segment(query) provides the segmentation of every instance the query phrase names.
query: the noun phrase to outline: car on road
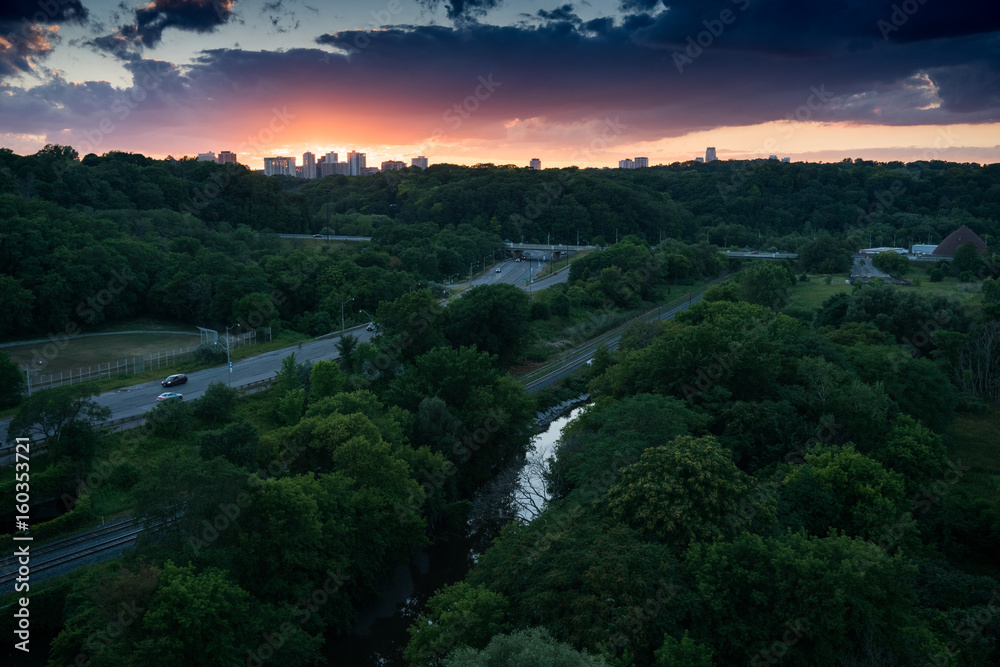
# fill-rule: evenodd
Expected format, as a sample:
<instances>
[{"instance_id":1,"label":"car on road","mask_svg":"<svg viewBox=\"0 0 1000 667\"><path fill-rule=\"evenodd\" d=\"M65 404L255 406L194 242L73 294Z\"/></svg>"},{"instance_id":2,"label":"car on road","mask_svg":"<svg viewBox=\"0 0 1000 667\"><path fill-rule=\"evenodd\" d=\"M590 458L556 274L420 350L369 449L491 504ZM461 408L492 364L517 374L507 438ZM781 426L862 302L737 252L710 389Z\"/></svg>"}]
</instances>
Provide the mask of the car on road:
<instances>
[{"instance_id":1,"label":"car on road","mask_svg":"<svg viewBox=\"0 0 1000 667\"><path fill-rule=\"evenodd\" d=\"M321 235L319 234L312 234L312 238L321 238Z\"/></svg>"},{"instance_id":2,"label":"car on road","mask_svg":"<svg viewBox=\"0 0 1000 667\"><path fill-rule=\"evenodd\" d=\"M181 400L183 399L183 395L178 393L172 392L164 392L157 397L157 402L159 402L176 399Z\"/></svg>"},{"instance_id":3,"label":"car on road","mask_svg":"<svg viewBox=\"0 0 1000 667\"><path fill-rule=\"evenodd\" d=\"M501 269L499 268L498 268L494 271L497 273L501 273Z\"/></svg>"},{"instance_id":4,"label":"car on road","mask_svg":"<svg viewBox=\"0 0 1000 667\"><path fill-rule=\"evenodd\" d=\"M375 328L373 324L371 323L369 323L366 328L367 331L371 332L375 330Z\"/></svg>"},{"instance_id":5,"label":"car on road","mask_svg":"<svg viewBox=\"0 0 1000 667\"><path fill-rule=\"evenodd\" d=\"M168 377L164 380L160 382L163 387L169 387L178 385L186 383L188 379L186 375L182 374L175 374Z\"/></svg>"}]
</instances>

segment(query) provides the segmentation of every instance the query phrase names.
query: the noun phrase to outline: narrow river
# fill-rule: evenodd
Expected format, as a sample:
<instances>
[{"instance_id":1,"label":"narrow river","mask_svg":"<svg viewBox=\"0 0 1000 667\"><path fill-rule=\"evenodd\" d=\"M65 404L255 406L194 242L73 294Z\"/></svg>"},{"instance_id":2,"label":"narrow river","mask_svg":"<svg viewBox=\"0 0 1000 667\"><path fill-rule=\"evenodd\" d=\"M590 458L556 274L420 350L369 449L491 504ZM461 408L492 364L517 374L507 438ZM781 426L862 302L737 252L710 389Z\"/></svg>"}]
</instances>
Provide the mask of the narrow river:
<instances>
[{"instance_id":1,"label":"narrow river","mask_svg":"<svg viewBox=\"0 0 1000 667\"><path fill-rule=\"evenodd\" d=\"M328 637L325 652L328 664L340 667L366 667L371 666L406 667L402 655L409 638L407 631L426 601L437 589L462 579L474 562L474 553L483 547L471 535L456 535L446 540L440 540L426 550L416 550L407 564L397 567L392 580L384 586L378 600L364 609L351 637L336 639ZM554 420L533 438L534 451L529 451L529 460L539 457L543 460L551 455L563 427L583 409L575 407L567 414ZM529 464L521 472L515 497L519 506L540 507L544 504L541 471ZM522 509L519 516L529 521L534 513Z\"/></svg>"}]
</instances>

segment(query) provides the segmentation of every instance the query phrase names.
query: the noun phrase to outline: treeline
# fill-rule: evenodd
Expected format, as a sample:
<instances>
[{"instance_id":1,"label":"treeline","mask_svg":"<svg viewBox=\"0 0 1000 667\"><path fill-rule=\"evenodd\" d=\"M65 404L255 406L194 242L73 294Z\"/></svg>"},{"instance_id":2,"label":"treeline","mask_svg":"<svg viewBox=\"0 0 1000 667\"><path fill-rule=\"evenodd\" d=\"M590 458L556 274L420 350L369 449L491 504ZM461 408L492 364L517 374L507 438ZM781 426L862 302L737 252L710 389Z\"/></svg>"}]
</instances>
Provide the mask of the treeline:
<instances>
[{"instance_id":1,"label":"treeline","mask_svg":"<svg viewBox=\"0 0 1000 667\"><path fill-rule=\"evenodd\" d=\"M28 157L0 148L0 306L13 315L0 326L0 335L74 332L76 328L139 315L160 315L202 325L250 319L314 334L331 330L343 300L368 311L419 283L442 282L465 275L475 263L500 257L504 241L610 244L629 235L654 247L666 243L701 247L693 261L705 264L710 247L748 247L799 252L799 270L832 273L848 269L851 251L863 246L938 240L964 223L986 238L997 233L997 167L940 163L892 163L784 164L767 161L676 165L638 170L529 170L510 167L438 165L362 177L338 176L312 180L261 176L241 166L183 160L154 160L141 155L116 152L79 158L73 148L51 145ZM322 233L372 235L373 246L322 255L283 255L268 237L271 232ZM672 281L703 271L672 253L666 269ZM310 267L303 276L288 266Z\"/></svg>"},{"instance_id":2,"label":"treeline","mask_svg":"<svg viewBox=\"0 0 1000 667\"><path fill-rule=\"evenodd\" d=\"M971 369L992 365L991 387L997 384L996 290L991 279L984 312L974 317L951 297L919 295L876 282L832 298L810 319L778 313L797 281L790 268L761 262L705 293L704 302L666 322L633 324L614 353L600 349L590 370L594 404L563 433L547 479L549 503L531 522L510 524L461 582L438 591L410 628L409 663L421 665L507 665L502 656L523 656L517 664L542 665L532 654L560 656L561 664L633 665L993 664L998 658L1000 587L995 555L1000 547L1000 503L995 492L996 476L950 452L949 427L956 415L986 415L982 394L965 390Z\"/></svg>"}]
</instances>

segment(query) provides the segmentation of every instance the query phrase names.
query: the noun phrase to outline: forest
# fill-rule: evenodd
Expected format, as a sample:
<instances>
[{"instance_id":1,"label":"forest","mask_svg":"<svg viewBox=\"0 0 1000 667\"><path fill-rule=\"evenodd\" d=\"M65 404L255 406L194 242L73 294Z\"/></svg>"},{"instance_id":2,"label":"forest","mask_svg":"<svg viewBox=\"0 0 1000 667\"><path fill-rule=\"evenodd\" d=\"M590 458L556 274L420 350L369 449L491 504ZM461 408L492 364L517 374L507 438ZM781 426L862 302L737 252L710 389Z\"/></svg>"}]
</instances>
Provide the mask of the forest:
<instances>
[{"instance_id":1,"label":"forest","mask_svg":"<svg viewBox=\"0 0 1000 667\"><path fill-rule=\"evenodd\" d=\"M132 511L148 525L135 551L31 589L36 636L49 638L43 665L339 664L323 647L344 639L393 570L415 552L466 528L474 506L487 490L509 505L512 491L492 484L531 455L530 442L540 401L512 376L542 347L597 314L637 314L677 297L677 287L714 280L691 307L667 321L633 318L616 349L597 348L591 363L565 384L590 394L590 404L564 432L548 465L545 507L529 518L485 525L465 576L439 589L417 613L401 664L422 666L979 665L1000 662L1000 463L995 449L1000 397L1000 264L987 252L928 267L893 269L929 277L905 287L874 281L833 294L813 308L794 298L808 286L844 276L858 247L937 241L964 223L988 241L997 233L998 167L939 163L713 163L632 170L529 170L497 165L456 166L304 181L190 160L160 161L124 153L79 157L68 147L51 146L30 157L0 151L0 305L19 316L0 335L11 338L155 315L201 325L264 312L266 324L314 335L336 329L343 298L373 312L379 336L370 344L346 345L338 362L303 363L288 355L268 391L244 397L218 383L199 401L158 403L142 429L110 435L92 426L103 418L92 386L75 385L22 397L11 433L47 425L50 447L33 465L33 490L62 499L70 511L39 528L41 538L91 526L101 516ZM507 285L478 286L445 306L430 288L511 240L573 242L605 247L571 263L568 282L531 295ZM374 237L370 244L305 248L273 243L274 232L311 233L325 229ZM799 253L795 263L727 260L718 247L772 248ZM123 288L98 310L86 300L113 282ZM3 479L3 497L13 495L13 479Z\"/></svg>"}]
</instances>

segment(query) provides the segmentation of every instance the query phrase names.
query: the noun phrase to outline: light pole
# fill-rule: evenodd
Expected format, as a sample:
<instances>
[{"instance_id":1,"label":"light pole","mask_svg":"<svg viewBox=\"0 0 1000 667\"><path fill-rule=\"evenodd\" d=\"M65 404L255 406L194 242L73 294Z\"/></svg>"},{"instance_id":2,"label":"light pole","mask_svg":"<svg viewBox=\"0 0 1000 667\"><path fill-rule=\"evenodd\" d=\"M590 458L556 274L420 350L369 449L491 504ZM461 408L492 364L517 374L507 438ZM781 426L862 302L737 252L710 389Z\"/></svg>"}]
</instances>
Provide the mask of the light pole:
<instances>
[{"instance_id":1,"label":"light pole","mask_svg":"<svg viewBox=\"0 0 1000 667\"><path fill-rule=\"evenodd\" d=\"M471 264L470 262L469 277L469 282L471 286L472 276L472 268L477 264L476 262L472 262Z\"/></svg>"},{"instance_id":2,"label":"light pole","mask_svg":"<svg viewBox=\"0 0 1000 667\"><path fill-rule=\"evenodd\" d=\"M342 302L342 327L341 332L343 332L345 328L344 307L346 303L351 302L356 299L352 298Z\"/></svg>"},{"instance_id":3,"label":"light pole","mask_svg":"<svg viewBox=\"0 0 1000 667\"><path fill-rule=\"evenodd\" d=\"M226 327L226 343L227 361L229 370L228 381L228 386L231 386L232 363L231 361L230 352L229 329L239 327L241 323L237 323Z\"/></svg>"},{"instance_id":4,"label":"light pole","mask_svg":"<svg viewBox=\"0 0 1000 667\"><path fill-rule=\"evenodd\" d=\"M370 322L373 322L373 317L366 311L362 309L357 312L366 314Z\"/></svg>"},{"instance_id":5,"label":"light pole","mask_svg":"<svg viewBox=\"0 0 1000 667\"><path fill-rule=\"evenodd\" d=\"M411 292L412 292L413 288L416 287L420 286L422 283L418 282L411 286L410 287L408 291Z\"/></svg>"}]
</instances>

